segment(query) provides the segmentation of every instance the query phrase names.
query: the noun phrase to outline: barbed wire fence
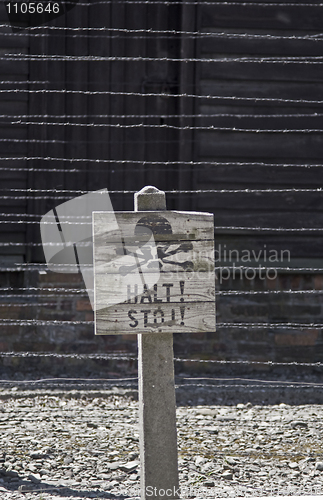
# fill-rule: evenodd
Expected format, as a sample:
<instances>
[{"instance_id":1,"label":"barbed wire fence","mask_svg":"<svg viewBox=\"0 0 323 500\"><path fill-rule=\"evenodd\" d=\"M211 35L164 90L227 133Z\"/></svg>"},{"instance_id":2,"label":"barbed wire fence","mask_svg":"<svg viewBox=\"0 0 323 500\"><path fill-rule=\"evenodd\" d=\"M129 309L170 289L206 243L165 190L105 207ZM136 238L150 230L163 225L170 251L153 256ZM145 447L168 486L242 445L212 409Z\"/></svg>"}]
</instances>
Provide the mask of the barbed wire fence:
<instances>
[{"instance_id":1,"label":"barbed wire fence","mask_svg":"<svg viewBox=\"0 0 323 500\"><path fill-rule=\"evenodd\" d=\"M146 119L159 120L165 116L161 113L116 113L32 114L0 114L1 126L12 126L17 131L28 126L81 129L114 129L125 131L132 129L149 129L177 131L247 133L275 135L279 134L309 136L323 132L319 126L297 126L297 118L321 119L323 115L320 111L323 100L306 98L260 97L253 95L218 95L196 92L196 86L190 83L190 92L138 92L123 90L87 90L85 81L82 89L50 88L54 85L49 80L5 79L0 82L0 95L30 99L32 95L49 96L88 96L137 97L146 100L152 97L179 100L191 99L195 101L258 105L297 105L301 110L292 113L273 108L271 112L235 112L187 113L181 115L182 124L145 123ZM10 23L2 23L0 27L1 39L58 39L63 33L76 40L145 40L177 40L179 36L182 40L251 41L276 41L292 43L302 42L305 47L317 47L323 40L322 33L292 34L237 32L205 29L201 30L130 28L99 26L25 26L22 32L12 32ZM43 64L61 62L71 65L86 62L125 63L149 62L156 63L233 64L255 64L259 70L268 65L302 67L320 67L323 63L323 55L291 56L255 56L177 57L133 56L113 55L109 56L27 53L19 50L0 55L2 63L37 62ZM4 175L12 171L11 162L18 162L14 169L14 173L55 174L77 175L85 171L78 164L90 165L92 174L104 173L107 165L120 166L131 165L133 173L140 170L146 161L125 158L121 159L22 155L5 155L1 156L0 172ZM180 166L181 172L206 171L216 166L227 167L297 169L301 171L316 170L320 177L323 164L316 161L276 161L221 161L205 160L147 161L148 167L166 173L176 172ZM3 286L0 290L2 302L0 308L8 307L7 299L19 301L10 303L11 309L37 307L41 299L41 307L52 307L61 298L87 297L84 288L45 287L21 287ZM206 194L220 195L264 195L269 197L275 194L321 194L323 187L310 188L294 187L279 188L199 189L172 189L165 192L172 197L189 197ZM28 187L0 188L0 203L50 199L53 203L66 201L77 195L85 194L88 190L51 188L43 189ZM322 3L262 2L227 2L181 1L170 4L184 6L229 6L249 9L256 8L264 11L278 7L293 12L294 8L312 9L313 13L322 13ZM323 322L289 322L242 322L220 321L217 325L218 330L237 329L242 333L246 330L265 330L278 328L282 331L306 331L310 329L322 329ZM273 227L257 225L215 225L215 231L231 231L265 233L312 233L320 235L323 230L320 226L315 227L299 225L296 219L294 227ZM252 290L219 289L216 293L218 304L222 297L271 296L282 295L319 296L323 293L320 289ZM10 327L43 326L54 328L83 325L93 327L93 320L50 320L1 317L0 324L10 332ZM2 209L0 225L5 227L10 225L37 226L42 213L6 211ZM85 359L117 359L111 355L95 354L19 353L0 352L1 357L53 357ZM66 145L69 141L55 138L0 137L0 143L14 145ZM255 126L225 126L186 124L185 120L208 118L247 119L254 121ZM13 265L1 264L1 273L14 273L18 271L47 271L44 263L21 262ZM122 1L79 2L76 9L89 8L104 4L149 5L149 0L120 0ZM175 362L234 364L256 364L251 360L224 360L176 358ZM36 241L0 241L0 248L15 249L21 247L41 248L42 244ZM259 120L294 118L293 127L278 128L265 126ZM322 272L321 268L313 266L303 267L284 266L284 271L313 273ZM321 367L321 363L277 363L262 361L260 365ZM136 190L112 189L110 194L129 195ZM34 166L34 162L50 163L50 168ZM121 81L123 89L131 88L131 81ZM153 4L169 7L170 1L158 1ZM73 145L81 144L83 139L73 138ZM298 382L290 382L289 388L299 388ZM92 139L92 144L100 146L102 141ZM315 107L316 111L304 111L304 107ZM166 118L178 118L178 114L168 114ZM121 354L119 360L134 359ZM248 269L260 269L248 265ZM193 142L199 142L196 135ZM95 120L105 120L101 124ZM124 123L130 119L134 123Z\"/></svg>"},{"instance_id":2,"label":"barbed wire fence","mask_svg":"<svg viewBox=\"0 0 323 500\"><path fill-rule=\"evenodd\" d=\"M42 25L13 30L1 5L0 14L0 180L0 330L0 423L13 418L16 426L33 417L31 398L44 398L37 411L50 422L50 397L97 399L115 396L136 398L138 379L136 370L137 354L106 344L100 353L93 342L82 343L82 352L78 352L79 330L87 331L87 340L94 335L94 323L83 281L59 277L56 281L40 257L39 221L49 209L92 190L106 187L106 180L118 176L108 187L113 199L133 199L137 175L151 184L163 180L168 200L178 209L181 201L201 211L214 206L197 202L210 196L220 201L215 213L232 211L236 200L251 199L253 207L260 198L273 205L280 199L275 220L257 217L215 219L215 234L245 238L297 236L309 247L322 236L322 138L323 96L322 92L323 36L322 30L323 2L243 1L96 0L89 2L80 1L64 18ZM314 284L314 278L323 274L317 258L298 265L292 262L270 263L270 267L289 276L308 277L295 285L289 282L280 288L219 282L215 293L218 312L217 335L252 338L242 353L232 349L205 352L205 347L179 349L184 340L175 337L175 381L179 405L200 412L203 405L230 407L237 413L207 421L195 428L231 435L239 427L242 433L255 433L255 423L262 434L276 427L278 420L245 418L253 402L261 406L286 402L295 405L322 404L322 283ZM280 434L308 426L317 443L308 451L306 442L288 447L268 448L262 445L250 450L245 443L211 450L218 460L233 454L239 459L260 458L264 460L291 463L322 458L320 409L316 407L306 421L294 411L295 421L279 419ZM254 353L247 350L258 333L270 336L301 337L299 350L308 336L315 355L273 359L266 343ZM303 309L315 302L321 314L263 318L257 300L288 302L295 298ZM274 154L248 152L234 158L229 151L236 141L241 144L249 136L268 142L274 150L278 141L294 141L287 154L283 146ZM255 301L253 315L225 317L228 301ZM23 339L31 336L36 344L39 331L44 331L51 342L47 350L32 349ZM75 408L67 404L54 414L63 428L75 417ZM220 178L223 173L234 176L237 169L252 173L236 185ZM113 408L120 426L132 426L121 414L128 400ZM107 453L99 428L98 437L89 438L97 453ZM91 225L88 216L74 215L71 223L65 215L64 224ZM89 422L97 417L97 406L91 404L81 410ZM202 440L190 446L195 455L211 453ZM240 272L266 270L265 265L234 265ZM116 11L113 21L95 13L101 7ZM203 148L207 137L218 147L224 141L228 151ZM225 269L232 272L232 262L218 263L215 269L216 277ZM279 220L281 204L291 207L287 222ZM249 479L248 494L265 494ZM302 217L297 217L297 201L306 197ZM181 153L159 153L183 142ZM75 446L64 433L59 446ZM239 494L245 494L244 483L234 486ZM275 85L270 86L270 69L276 74ZM134 15L126 27L126 8ZM211 14L215 7L225 27ZM253 182L252 175L265 177L265 182ZM76 311L76 301L83 302L84 310ZM168 20L182 14L183 23ZM180 453L191 453L186 441ZM241 17L241 23L230 24L233 17ZM69 300L75 311L63 307ZM93 451L88 444L82 448L85 453ZM187 67L195 68L187 79ZM131 99L136 99L136 105L127 107ZM64 345L65 335L74 339ZM270 183L275 176L282 181ZM20 398L26 405L15 404ZM164 18L160 24L153 17ZM57 246L53 241L44 245Z\"/></svg>"}]
</instances>

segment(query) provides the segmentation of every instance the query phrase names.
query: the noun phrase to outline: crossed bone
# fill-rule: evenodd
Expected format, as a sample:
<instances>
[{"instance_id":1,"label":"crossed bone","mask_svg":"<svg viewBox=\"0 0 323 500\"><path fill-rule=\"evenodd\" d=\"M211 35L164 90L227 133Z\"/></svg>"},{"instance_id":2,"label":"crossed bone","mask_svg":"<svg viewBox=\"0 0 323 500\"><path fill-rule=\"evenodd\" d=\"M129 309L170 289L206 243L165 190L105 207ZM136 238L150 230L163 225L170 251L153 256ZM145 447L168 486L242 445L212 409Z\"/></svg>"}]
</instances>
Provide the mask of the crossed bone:
<instances>
[{"instance_id":1,"label":"crossed bone","mask_svg":"<svg viewBox=\"0 0 323 500\"><path fill-rule=\"evenodd\" d=\"M193 261L178 262L173 260L169 260L169 257L178 253L179 252L187 252L193 249L193 244L190 242L182 242L175 250L167 251L171 244L158 245L157 250L158 262L154 259L151 251L149 247L145 247L141 248L141 255L137 252L130 252L124 246L123 251L124 254L135 256L137 263L129 266L121 266L119 269L120 274L123 276L127 275L128 273L142 265L148 264L147 267L154 270L158 265L161 270L164 264L172 264L177 265L181 267L185 270L193 270Z\"/></svg>"}]
</instances>

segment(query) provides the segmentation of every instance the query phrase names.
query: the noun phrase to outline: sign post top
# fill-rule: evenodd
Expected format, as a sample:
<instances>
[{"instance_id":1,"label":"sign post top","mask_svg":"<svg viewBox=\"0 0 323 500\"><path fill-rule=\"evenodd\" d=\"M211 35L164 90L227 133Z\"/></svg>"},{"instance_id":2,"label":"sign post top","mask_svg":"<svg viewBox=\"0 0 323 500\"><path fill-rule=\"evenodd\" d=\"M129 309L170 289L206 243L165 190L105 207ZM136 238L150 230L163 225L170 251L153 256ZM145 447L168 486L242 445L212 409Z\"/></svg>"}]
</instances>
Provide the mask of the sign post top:
<instances>
[{"instance_id":1,"label":"sign post top","mask_svg":"<svg viewBox=\"0 0 323 500\"><path fill-rule=\"evenodd\" d=\"M160 190L153 186L146 186L139 191L135 193L134 198L134 208L135 212L139 211L154 210L166 210L166 201L165 192Z\"/></svg>"}]
</instances>

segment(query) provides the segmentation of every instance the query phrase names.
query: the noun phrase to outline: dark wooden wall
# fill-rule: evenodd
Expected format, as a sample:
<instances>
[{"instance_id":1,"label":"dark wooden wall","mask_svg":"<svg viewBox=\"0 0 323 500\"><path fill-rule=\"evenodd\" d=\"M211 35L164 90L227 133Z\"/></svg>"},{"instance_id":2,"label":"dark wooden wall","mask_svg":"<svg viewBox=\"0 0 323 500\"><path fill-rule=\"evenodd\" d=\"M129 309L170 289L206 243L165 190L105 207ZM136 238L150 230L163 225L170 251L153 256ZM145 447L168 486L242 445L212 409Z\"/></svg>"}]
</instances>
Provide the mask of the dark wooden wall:
<instances>
[{"instance_id":1,"label":"dark wooden wall","mask_svg":"<svg viewBox=\"0 0 323 500\"><path fill-rule=\"evenodd\" d=\"M17 220L17 217L7 214L25 214L27 207L27 201L24 197L24 193L12 191L26 188L28 176L26 168L28 164L23 158L28 156L28 147L26 141L28 134L28 125L13 125L12 122L18 122L22 115L28 116L28 93L13 92L13 89L27 90L29 73L27 61L9 61L2 59L0 65L0 117L0 204L1 220L8 221ZM4 267L23 262L26 249L23 245L25 238L26 226L20 224L6 223L1 225L0 237L0 262ZM0 38L1 56L8 52L14 53L27 52L29 44L28 36L14 36L10 27L1 27L0 32ZM8 23L4 2L0 3L0 24ZM9 242L19 243L19 246L1 246ZM9 160L3 158L14 158ZM25 218L21 216L20 220Z\"/></svg>"},{"instance_id":2,"label":"dark wooden wall","mask_svg":"<svg viewBox=\"0 0 323 500\"><path fill-rule=\"evenodd\" d=\"M198 28L201 32L215 34L198 38L197 54L201 61L196 64L196 93L211 97L196 100L195 106L197 126L206 128L195 131L195 160L205 161L205 165L195 170L195 188L200 189L262 189L321 188L323 179L322 168L303 168L311 165L322 164L323 146L322 132L323 92L322 86L323 64L312 64L313 58L323 56L323 40L310 38L321 31L323 15L322 7L299 5L295 2L271 5L267 2L261 3L235 2L235 5L199 4ZM323 193L284 193L247 193L200 194L196 199L195 209L214 211L217 226L231 226L281 228L323 228ZM217 230L217 241L231 248L262 248L264 244L273 249L290 249L293 264L299 266L316 263L317 267L322 267L322 237L320 233L290 233Z\"/></svg>"},{"instance_id":3,"label":"dark wooden wall","mask_svg":"<svg viewBox=\"0 0 323 500\"><path fill-rule=\"evenodd\" d=\"M322 9L313 5L250 3L243 2L190 5L151 3L136 4L117 2L109 2L85 6L80 5L49 24L61 29L43 29L10 35L10 28L1 28L0 45L9 51L62 57L58 60L1 62L2 80L40 82L16 87L45 92L0 94L1 114L28 115L33 125L1 125L1 138L15 140L0 143L2 156L41 158L37 160L11 160L10 167L29 166L30 172L0 171L3 187L35 189L25 200L1 200L2 211L35 214L35 222L50 209L81 191L106 187L111 191L134 191L149 183L167 190L319 188L322 184L322 168L304 168L321 163L323 149L321 128L323 108L323 66L312 59L322 55L323 39L310 37L319 33L322 25ZM323 227L323 193L225 193L173 194L168 196L168 207L211 211L215 213L216 226L283 228ZM217 242L233 248L256 248L290 249L294 266L321 265L322 239L319 232L281 232L217 229ZM0 241L32 242L41 245L38 224L16 225L4 227ZM21 246L10 249L1 247L0 252L16 260L43 261L42 247ZM133 194L112 194L115 210L133 209ZM201 32L204 36L191 36L192 32ZM53 189L71 191L54 194ZM187 63L176 59L193 59ZM6 19L3 7L0 15ZM286 57L299 59L286 61Z\"/></svg>"},{"instance_id":4,"label":"dark wooden wall","mask_svg":"<svg viewBox=\"0 0 323 500\"><path fill-rule=\"evenodd\" d=\"M83 288L81 277L54 273L26 275L4 272L9 263L33 263L45 262L40 239L39 223L41 216L59 204L86 191L107 187L112 195L115 210L133 210L133 192L152 183L162 189L186 191L168 195L168 208L215 212L216 244L239 250L290 250L292 262L282 262L282 267L322 268L322 232L300 231L305 228L323 228L322 192L230 192L226 190L314 189L322 187L322 167L323 67L321 59L323 51L323 37L310 38L322 32L323 10L312 0L308 6L296 2L240 1L218 3L125 3L114 1L87 6L79 5L40 30L11 32L9 27L0 27L0 46L3 54L21 53L44 56L42 60L0 60L1 89L24 89L32 92L0 93L0 144L2 160L0 172L2 195L13 196L11 189L21 189L16 198L0 198L1 213L27 214L27 224L17 224L21 216L2 217L17 222L2 225L0 243L13 243L11 247L0 247L0 289L4 292L0 319L71 321L80 320L83 324L27 326L12 325L3 329L0 344L2 350L51 350L96 352L98 345L109 350L136 349L135 342L121 338L94 339L91 322L93 316L89 301L74 292L74 287ZM218 322L279 324L269 329L219 328L216 334L177 338L174 345L179 352L190 351L204 357L319 361L322 357L322 333L320 328L287 330L290 321L300 324L322 323L321 293L323 277L317 273L301 274L296 272L287 276L281 272L274 281L231 277L220 286L225 293L217 299ZM19 293L24 285L25 300L33 300L33 306L20 305L6 294L8 287ZM53 295L55 290L67 289L63 299L57 294L54 305L47 304L46 289ZM30 287L39 288L38 304ZM0 21L7 22L2 3ZM14 116L28 117L18 124ZM225 190L221 193L193 191Z\"/></svg>"},{"instance_id":5,"label":"dark wooden wall","mask_svg":"<svg viewBox=\"0 0 323 500\"><path fill-rule=\"evenodd\" d=\"M162 189L178 187L178 173L176 167L164 164L178 158L178 130L166 126L178 124L179 100L170 96L179 92L179 69L177 63L159 59L179 57L180 38L152 33L147 35L147 29L158 30L178 30L180 26L180 7L155 4L135 5L117 2L97 3L92 7L78 6L51 24L67 30L44 30L46 37L41 39L31 37L31 53L38 53L63 56L61 61L31 61L30 66L31 76L40 75L46 82L47 94L30 95L30 109L33 114L48 117L37 120L48 124L30 126L30 137L41 138L46 142L30 146L33 157L62 158L62 161L52 160L35 160L32 164L34 168L45 168L49 172L33 176L32 185L34 189L45 189L72 190L66 194L67 199L77 195L76 190L94 190L106 187L111 191L135 191L147 184L155 184ZM111 194L114 210L133 209L133 194ZM65 200L55 200L53 193L49 193L45 200L34 200L33 207L35 213L41 214ZM35 248L30 257L33 261L42 260L42 248ZM35 227L30 238L39 242L39 228ZM173 208L175 204L174 197L169 202L169 208Z\"/></svg>"}]
</instances>

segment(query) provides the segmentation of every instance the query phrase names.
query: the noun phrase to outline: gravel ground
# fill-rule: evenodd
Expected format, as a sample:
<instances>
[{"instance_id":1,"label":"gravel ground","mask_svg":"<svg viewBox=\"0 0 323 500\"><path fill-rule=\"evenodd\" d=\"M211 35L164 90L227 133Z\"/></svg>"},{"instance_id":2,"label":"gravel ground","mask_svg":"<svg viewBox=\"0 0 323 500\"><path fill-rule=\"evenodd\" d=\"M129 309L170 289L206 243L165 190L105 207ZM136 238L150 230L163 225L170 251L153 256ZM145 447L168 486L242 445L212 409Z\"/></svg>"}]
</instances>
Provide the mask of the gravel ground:
<instances>
[{"instance_id":1,"label":"gravel ground","mask_svg":"<svg viewBox=\"0 0 323 500\"><path fill-rule=\"evenodd\" d=\"M120 388L96 390L45 389L21 390L18 386L0 390L1 451L0 456L0 500L19 499L56 500L94 498L139 498L139 461L138 408L135 391ZM180 401L177 409L178 427L178 443L181 498L205 497L291 495L321 494L323 490L323 459L322 428L323 406L316 404L297 405L284 404L253 404L189 405Z\"/></svg>"}]
</instances>

